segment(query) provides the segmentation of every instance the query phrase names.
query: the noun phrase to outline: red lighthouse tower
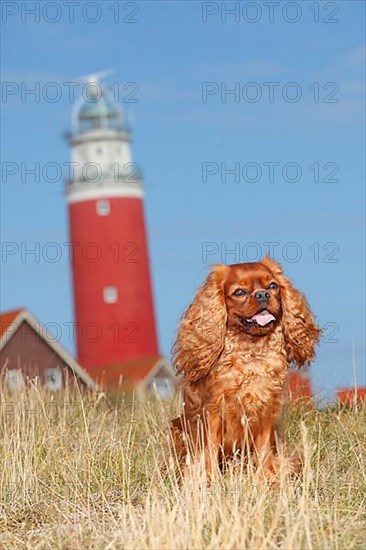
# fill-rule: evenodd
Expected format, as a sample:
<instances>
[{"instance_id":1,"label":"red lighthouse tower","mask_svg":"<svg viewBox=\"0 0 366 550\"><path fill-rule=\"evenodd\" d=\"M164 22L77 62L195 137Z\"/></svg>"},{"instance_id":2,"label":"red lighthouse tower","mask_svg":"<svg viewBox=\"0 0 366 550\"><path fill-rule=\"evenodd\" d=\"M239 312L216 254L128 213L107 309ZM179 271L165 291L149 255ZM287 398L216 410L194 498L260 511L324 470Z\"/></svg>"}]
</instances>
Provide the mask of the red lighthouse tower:
<instances>
[{"instance_id":1,"label":"red lighthouse tower","mask_svg":"<svg viewBox=\"0 0 366 550\"><path fill-rule=\"evenodd\" d=\"M158 356L158 351L144 214L144 196L141 173L138 167L132 160L130 149L130 134L125 123L121 107L110 98L105 88L100 85L96 76L92 76L88 82L88 97L80 99L74 106L73 119L73 132L69 140L72 152L72 174L66 192L69 211L70 247L72 254L72 267L78 360L87 371L117 365L127 360Z\"/></svg>"}]
</instances>

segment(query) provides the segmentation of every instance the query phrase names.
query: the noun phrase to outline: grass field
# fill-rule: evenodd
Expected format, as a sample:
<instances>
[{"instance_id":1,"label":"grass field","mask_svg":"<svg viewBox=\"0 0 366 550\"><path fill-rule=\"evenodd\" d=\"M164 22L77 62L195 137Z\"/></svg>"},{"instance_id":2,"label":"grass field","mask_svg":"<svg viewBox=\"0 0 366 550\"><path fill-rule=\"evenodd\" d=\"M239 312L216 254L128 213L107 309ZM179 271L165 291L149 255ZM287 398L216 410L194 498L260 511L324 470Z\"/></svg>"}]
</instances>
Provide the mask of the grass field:
<instances>
[{"instance_id":1,"label":"grass field","mask_svg":"<svg viewBox=\"0 0 366 550\"><path fill-rule=\"evenodd\" d=\"M34 388L18 396L1 392L0 423L0 548L59 548L72 550L94 548L153 549L360 549L366 547L366 477L365 468L366 446L366 410L329 408L322 411L290 408L284 418L286 436L291 445L300 447L305 458L304 474L300 479L284 480L276 486L258 481L251 470L238 463L232 465L222 480L209 486L200 478L179 489L173 475L161 473L161 466L166 457L167 422L176 412L178 404L147 403L143 405L115 399L113 404L102 395L82 396L76 392L51 395Z\"/></svg>"}]
</instances>

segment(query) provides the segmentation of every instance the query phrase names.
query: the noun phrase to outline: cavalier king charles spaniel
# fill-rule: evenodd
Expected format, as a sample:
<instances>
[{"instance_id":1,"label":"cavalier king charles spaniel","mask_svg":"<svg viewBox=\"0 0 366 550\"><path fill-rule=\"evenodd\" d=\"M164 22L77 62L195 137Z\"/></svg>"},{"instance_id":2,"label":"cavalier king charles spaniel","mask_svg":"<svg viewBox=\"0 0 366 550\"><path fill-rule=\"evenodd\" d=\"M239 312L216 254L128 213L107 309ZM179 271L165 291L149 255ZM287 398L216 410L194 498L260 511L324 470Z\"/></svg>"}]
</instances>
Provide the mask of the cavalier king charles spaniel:
<instances>
[{"instance_id":1,"label":"cavalier king charles spaniel","mask_svg":"<svg viewBox=\"0 0 366 550\"><path fill-rule=\"evenodd\" d=\"M228 266L222 265L215 266L183 316L173 351L174 365L181 379L184 407L182 415L172 421L172 438L183 476L197 460L199 452L204 458L206 473L209 478L222 469L227 459L240 453L251 457L253 463L267 477L276 476L280 470L277 429L289 365L301 367L310 363L315 358L314 348L319 339L320 333L305 297L284 274L279 264L268 257L257 263L245 263ZM300 459L287 459L291 471L298 469Z\"/></svg>"}]
</instances>

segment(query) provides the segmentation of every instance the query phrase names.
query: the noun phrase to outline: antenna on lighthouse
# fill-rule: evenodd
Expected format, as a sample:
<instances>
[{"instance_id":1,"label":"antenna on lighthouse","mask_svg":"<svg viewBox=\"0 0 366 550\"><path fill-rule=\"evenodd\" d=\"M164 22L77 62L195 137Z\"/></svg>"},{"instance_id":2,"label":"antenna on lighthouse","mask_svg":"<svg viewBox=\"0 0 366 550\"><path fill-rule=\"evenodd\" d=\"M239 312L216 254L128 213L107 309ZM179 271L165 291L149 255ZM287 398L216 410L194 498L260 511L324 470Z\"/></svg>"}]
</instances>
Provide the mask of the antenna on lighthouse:
<instances>
[{"instance_id":1,"label":"antenna on lighthouse","mask_svg":"<svg viewBox=\"0 0 366 550\"><path fill-rule=\"evenodd\" d=\"M99 83L100 80L105 78L115 73L115 69L109 69L105 70L94 73L76 78L74 80L79 82L92 83Z\"/></svg>"}]
</instances>

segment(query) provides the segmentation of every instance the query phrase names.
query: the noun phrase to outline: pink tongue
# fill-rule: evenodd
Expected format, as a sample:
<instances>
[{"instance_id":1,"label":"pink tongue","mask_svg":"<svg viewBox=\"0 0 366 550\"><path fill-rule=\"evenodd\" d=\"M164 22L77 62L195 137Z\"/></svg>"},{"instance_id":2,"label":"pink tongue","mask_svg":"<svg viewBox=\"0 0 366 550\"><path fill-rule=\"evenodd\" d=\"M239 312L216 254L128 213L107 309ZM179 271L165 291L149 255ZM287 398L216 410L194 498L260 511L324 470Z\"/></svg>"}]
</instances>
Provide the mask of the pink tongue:
<instances>
[{"instance_id":1,"label":"pink tongue","mask_svg":"<svg viewBox=\"0 0 366 550\"><path fill-rule=\"evenodd\" d=\"M253 316L251 319L261 326L265 326L266 325L270 322L275 320L275 317L266 310L263 310L263 311Z\"/></svg>"}]
</instances>

